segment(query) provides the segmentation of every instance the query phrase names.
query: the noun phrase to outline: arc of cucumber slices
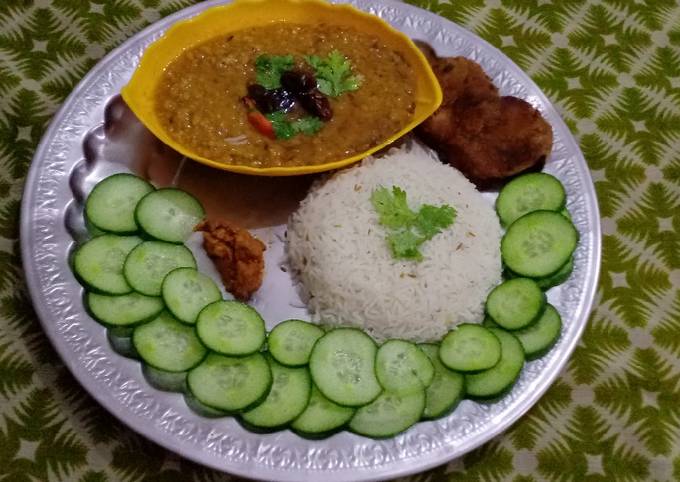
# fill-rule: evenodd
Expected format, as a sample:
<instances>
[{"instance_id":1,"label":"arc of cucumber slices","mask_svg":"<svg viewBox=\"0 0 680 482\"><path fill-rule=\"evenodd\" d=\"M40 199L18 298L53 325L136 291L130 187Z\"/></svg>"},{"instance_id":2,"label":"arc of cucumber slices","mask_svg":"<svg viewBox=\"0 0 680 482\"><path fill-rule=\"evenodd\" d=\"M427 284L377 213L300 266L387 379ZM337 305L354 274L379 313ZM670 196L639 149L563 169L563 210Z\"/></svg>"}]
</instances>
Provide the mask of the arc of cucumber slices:
<instances>
[{"instance_id":1,"label":"arc of cucumber slices","mask_svg":"<svg viewBox=\"0 0 680 482\"><path fill-rule=\"evenodd\" d=\"M579 235L565 211L566 193L559 180L545 173L533 173L513 179L501 191L495 205L506 232L500 247L507 279L491 291L485 305L487 317L482 324L463 324L450 331L439 343L416 344L403 340L389 340L379 346L360 329L338 328L328 331L302 320L285 320L267 334L264 319L248 304L224 299L214 280L198 271L191 251L182 244L206 214L199 201L186 192L173 188L159 189L132 174L116 174L97 184L85 203L86 224L93 237L75 250L72 262L74 273L86 289L84 301L91 316L106 327L112 347L123 355L141 360L144 377L157 389L183 393L190 408L206 418L237 414L245 425L260 430L275 430L288 427L304 437L322 438L344 428L368 437L390 437L405 430L418 421L438 418L451 412L463 398L490 398L500 396L513 386L526 360L543 355L559 339L562 323L558 310L547 302L544 291L567 280L574 268L574 253Z\"/></svg>"}]
</instances>

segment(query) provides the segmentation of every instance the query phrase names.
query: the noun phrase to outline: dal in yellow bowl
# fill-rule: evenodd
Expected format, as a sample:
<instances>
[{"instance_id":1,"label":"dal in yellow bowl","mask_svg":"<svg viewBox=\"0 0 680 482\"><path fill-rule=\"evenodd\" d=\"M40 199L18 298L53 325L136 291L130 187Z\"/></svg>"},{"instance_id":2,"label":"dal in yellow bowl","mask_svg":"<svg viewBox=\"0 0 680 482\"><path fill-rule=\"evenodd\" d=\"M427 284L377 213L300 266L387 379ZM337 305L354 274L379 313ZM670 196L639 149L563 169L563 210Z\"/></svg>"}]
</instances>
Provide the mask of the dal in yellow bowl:
<instances>
[{"instance_id":1,"label":"dal in yellow bowl","mask_svg":"<svg viewBox=\"0 0 680 482\"><path fill-rule=\"evenodd\" d=\"M317 0L238 0L231 4L211 8L196 17L173 25L164 36L149 47L130 81L122 90L123 98L141 121L162 141L187 157L217 168L246 174L280 176L321 172L346 166L388 145L411 130L435 111L441 102L441 89L426 59L410 39L380 19L348 5L334 5Z\"/></svg>"}]
</instances>

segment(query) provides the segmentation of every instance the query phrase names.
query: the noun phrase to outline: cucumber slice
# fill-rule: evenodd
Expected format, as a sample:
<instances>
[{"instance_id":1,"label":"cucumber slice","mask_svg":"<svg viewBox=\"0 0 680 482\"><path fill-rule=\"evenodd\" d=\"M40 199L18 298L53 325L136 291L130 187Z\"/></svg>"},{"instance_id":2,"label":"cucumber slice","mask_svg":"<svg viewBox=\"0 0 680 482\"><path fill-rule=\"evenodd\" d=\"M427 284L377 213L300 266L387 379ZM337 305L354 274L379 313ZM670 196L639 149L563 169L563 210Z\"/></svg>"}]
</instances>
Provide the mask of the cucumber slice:
<instances>
[{"instance_id":1,"label":"cucumber slice","mask_svg":"<svg viewBox=\"0 0 680 482\"><path fill-rule=\"evenodd\" d=\"M546 290L550 289L550 288L561 284L568 280L573 270L574 264L573 254L569 259L558 271L553 274L546 277L534 279L541 289Z\"/></svg>"},{"instance_id":2,"label":"cucumber slice","mask_svg":"<svg viewBox=\"0 0 680 482\"><path fill-rule=\"evenodd\" d=\"M426 404L422 417L425 419L434 419L444 415L452 411L462 399L464 395L464 376L457 372L452 371L447 368L441 363L439 355L439 346L432 344L422 344L418 347L427 355L434 367L434 375L432 383L426 388Z\"/></svg>"},{"instance_id":3,"label":"cucumber slice","mask_svg":"<svg viewBox=\"0 0 680 482\"><path fill-rule=\"evenodd\" d=\"M486 311L497 324L503 328L510 330L519 329L529 325L541 315L546 305L546 296L534 280L526 278L515 278L506 281L495 287L488 296L486 303Z\"/></svg>"},{"instance_id":4,"label":"cucumber slice","mask_svg":"<svg viewBox=\"0 0 680 482\"><path fill-rule=\"evenodd\" d=\"M572 255L566 263L556 272L545 277L532 278L541 289L545 291L553 287L561 284L568 280L574 268L574 256ZM506 267L503 272L503 276L505 280L521 277Z\"/></svg>"},{"instance_id":5,"label":"cucumber slice","mask_svg":"<svg viewBox=\"0 0 680 482\"><path fill-rule=\"evenodd\" d=\"M134 215L137 204L143 197L154 190L153 186L146 181L132 174L121 173L110 176L99 182L94 188L86 200L85 213L87 220L97 228L104 231L123 234L136 232L138 228Z\"/></svg>"},{"instance_id":6,"label":"cucumber slice","mask_svg":"<svg viewBox=\"0 0 680 482\"><path fill-rule=\"evenodd\" d=\"M358 409L348 425L353 432L363 435L376 438L390 437L404 431L417 422L422 416L425 406L425 390L420 390L403 394L397 394L385 391L375 400L369 404Z\"/></svg>"},{"instance_id":7,"label":"cucumber slice","mask_svg":"<svg viewBox=\"0 0 680 482\"><path fill-rule=\"evenodd\" d=\"M136 293L115 296L92 293L86 293L86 305L93 317L106 326L134 326L156 317L162 311L164 307L163 301L159 298L155 297L150 297Z\"/></svg>"},{"instance_id":8,"label":"cucumber slice","mask_svg":"<svg viewBox=\"0 0 680 482\"><path fill-rule=\"evenodd\" d=\"M107 338L111 346L115 352L125 357L133 359L141 359L133 344L131 333L118 333L116 329L107 329Z\"/></svg>"},{"instance_id":9,"label":"cucumber slice","mask_svg":"<svg viewBox=\"0 0 680 482\"><path fill-rule=\"evenodd\" d=\"M236 356L247 355L258 351L264 343L266 336L265 322L256 310L248 305L240 302L220 300L207 306L200 312L196 325L196 329L198 336L207 347L221 354Z\"/></svg>"},{"instance_id":10,"label":"cucumber slice","mask_svg":"<svg viewBox=\"0 0 680 482\"><path fill-rule=\"evenodd\" d=\"M505 266L504 265L502 274L503 280L508 280L516 278L521 277L513 272Z\"/></svg>"},{"instance_id":11,"label":"cucumber slice","mask_svg":"<svg viewBox=\"0 0 680 482\"><path fill-rule=\"evenodd\" d=\"M566 193L561 182L551 175L546 173L530 173L518 177L510 181L502 188L496 201L496 209L502 224L508 226L525 214L538 210L560 211L564 208L566 200Z\"/></svg>"},{"instance_id":12,"label":"cucumber slice","mask_svg":"<svg viewBox=\"0 0 680 482\"><path fill-rule=\"evenodd\" d=\"M558 311L552 305L548 304L542 316L536 321L525 328L513 332L521 344L527 358L534 358L544 353L551 348L560 336L562 324L561 318Z\"/></svg>"},{"instance_id":13,"label":"cucumber slice","mask_svg":"<svg viewBox=\"0 0 680 482\"><path fill-rule=\"evenodd\" d=\"M310 357L309 367L313 381L322 393L333 402L347 406L358 406L367 404L379 396L382 389L375 375L375 361L377 349L375 342L367 335L358 329L348 328L338 328L325 333L315 344Z\"/></svg>"},{"instance_id":14,"label":"cucumber slice","mask_svg":"<svg viewBox=\"0 0 680 482\"><path fill-rule=\"evenodd\" d=\"M312 349L317 340L324 335L324 331L316 325L299 320L287 320L275 326L270 333L268 339L268 348L272 356L280 363L290 366L299 366L306 365L309 361Z\"/></svg>"},{"instance_id":15,"label":"cucumber slice","mask_svg":"<svg viewBox=\"0 0 680 482\"><path fill-rule=\"evenodd\" d=\"M534 211L519 218L508 228L501 242L501 252L504 264L516 274L528 277L543 277L553 274L564 265L575 250L578 240L578 233L572 223L559 213L548 211Z\"/></svg>"},{"instance_id":16,"label":"cucumber slice","mask_svg":"<svg viewBox=\"0 0 680 482\"><path fill-rule=\"evenodd\" d=\"M137 205L134 215L138 225L148 235L163 241L175 243L182 243L192 234L194 227L205 217L205 212L199 201L187 192L173 188L163 188L148 194L141 199Z\"/></svg>"},{"instance_id":17,"label":"cucumber slice","mask_svg":"<svg viewBox=\"0 0 680 482\"><path fill-rule=\"evenodd\" d=\"M489 330L497 337L501 344L501 357L499 361L493 368L477 373L465 375L465 383L467 394L472 397L485 398L496 396L501 394L510 388L515 382L519 375L524 364L525 355L522 346L515 336L504 330L500 329L490 328Z\"/></svg>"},{"instance_id":18,"label":"cucumber slice","mask_svg":"<svg viewBox=\"0 0 680 482\"><path fill-rule=\"evenodd\" d=\"M242 414L242 418L246 423L259 428L270 429L285 426L299 416L305 409L309 401L311 389L311 378L306 367L297 368L287 367L276 362L273 358L269 356L268 361L270 365L273 380L271 388L265 400L254 408Z\"/></svg>"},{"instance_id":19,"label":"cucumber slice","mask_svg":"<svg viewBox=\"0 0 680 482\"><path fill-rule=\"evenodd\" d=\"M197 400L208 407L227 412L234 412L247 409L263 400L269 391L272 384L272 374L268 363L262 353L257 353L244 357L228 357L211 353L196 367L191 370L187 377L187 384L190 391Z\"/></svg>"},{"instance_id":20,"label":"cucumber slice","mask_svg":"<svg viewBox=\"0 0 680 482\"><path fill-rule=\"evenodd\" d=\"M152 367L171 372L182 372L190 369L200 363L205 356L207 351L196 336L192 327L182 324L166 311L152 321L136 328L132 337L133 343L141 358Z\"/></svg>"},{"instance_id":21,"label":"cucumber slice","mask_svg":"<svg viewBox=\"0 0 680 482\"><path fill-rule=\"evenodd\" d=\"M132 236L120 236L107 234L91 239L78 248L74 256L74 271L77 277L91 290L110 294L126 294L132 291L132 287L128 283L123 275L125 259L134 248L142 242L140 238Z\"/></svg>"},{"instance_id":22,"label":"cucumber slice","mask_svg":"<svg viewBox=\"0 0 680 482\"><path fill-rule=\"evenodd\" d=\"M229 413L222 410L219 410L208 406L199 401L189 390L188 392L184 394L184 398L185 402L190 409L199 415L204 417L211 418L219 418L224 417L229 415Z\"/></svg>"},{"instance_id":23,"label":"cucumber slice","mask_svg":"<svg viewBox=\"0 0 680 482\"><path fill-rule=\"evenodd\" d=\"M483 327L488 328L492 328L503 329L487 314L481 324Z\"/></svg>"},{"instance_id":24,"label":"cucumber slice","mask_svg":"<svg viewBox=\"0 0 680 482\"><path fill-rule=\"evenodd\" d=\"M303 434L316 436L329 433L342 427L351 419L355 412L355 408L341 406L331 401L323 395L317 387L312 384L311 394L308 405L302 413L291 424L292 429Z\"/></svg>"},{"instance_id":25,"label":"cucumber slice","mask_svg":"<svg viewBox=\"0 0 680 482\"><path fill-rule=\"evenodd\" d=\"M425 353L415 344L401 340L387 340L378 350L376 358L376 375L379 382L384 389L395 393L404 393L423 390L430 385L434 376L434 367Z\"/></svg>"},{"instance_id":26,"label":"cucumber slice","mask_svg":"<svg viewBox=\"0 0 680 482\"><path fill-rule=\"evenodd\" d=\"M488 369L496 365L501 357L501 344L497 337L491 331L480 325L472 324L461 324L451 331L443 338L439 351L440 359L445 366L453 370L468 372Z\"/></svg>"},{"instance_id":27,"label":"cucumber slice","mask_svg":"<svg viewBox=\"0 0 680 482\"><path fill-rule=\"evenodd\" d=\"M135 326L108 326L106 331L117 337L126 338L131 338L135 328Z\"/></svg>"},{"instance_id":28,"label":"cucumber slice","mask_svg":"<svg viewBox=\"0 0 680 482\"><path fill-rule=\"evenodd\" d=\"M170 312L180 321L191 324L195 323L201 310L210 304L222 298L220 290L212 279L193 268L179 268L170 272L163 280L161 288L162 297Z\"/></svg>"},{"instance_id":29,"label":"cucumber slice","mask_svg":"<svg viewBox=\"0 0 680 482\"><path fill-rule=\"evenodd\" d=\"M88 216L84 216L85 226L86 229L89 236L89 238L94 238L108 233L96 227L87 217Z\"/></svg>"},{"instance_id":30,"label":"cucumber slice","mask_svg":"<svg viewBox=\"0 0 680 482\"><path fill-rule=\"evenodd\" d=\"M146 241L133 248L125 260L123 273L130 286L137 292L150 296L160 296L162 283L167 274L176 269L182 267L196 268L196 262L190 250L184 246L156 241Z\"/></svg>"},{"instance_id":31,"label":"cucumber slice","mask_svg":"<svg viewBox=\"0 0 680 482\"><path fill-rule=\"evenodd\" d=\"M187 371L175 372L171 372L158 369L143 363L142 366L142 372L145 378L150 385L162 391L177 392L184 392L186 385Z\"/></svg>"}]
</instances>

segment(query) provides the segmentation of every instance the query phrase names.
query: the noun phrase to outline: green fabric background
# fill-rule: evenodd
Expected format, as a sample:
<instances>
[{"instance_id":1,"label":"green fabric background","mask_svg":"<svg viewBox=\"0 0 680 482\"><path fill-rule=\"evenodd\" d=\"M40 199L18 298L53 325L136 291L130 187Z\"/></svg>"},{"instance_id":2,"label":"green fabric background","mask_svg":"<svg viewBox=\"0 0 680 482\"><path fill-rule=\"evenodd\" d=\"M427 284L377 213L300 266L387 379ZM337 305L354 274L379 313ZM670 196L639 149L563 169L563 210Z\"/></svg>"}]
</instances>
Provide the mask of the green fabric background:
<instances>
[{"instance_id":1,"label":"green fabric background","mask_svg":"<svg viewBox=\"0 0 680 482\"><path fill-rule=\"evenodd\" d=\"M457 1L417 0L412 3L428 8L463 25L502 49L533 77L559 109L579 141L591 169L601 207L604 245L602 274L595 308L584 336L563 374L538 404L509 431L464 458L407 480L493 481L680 481L680 188L680 3L676 0L531 0ZM230 478L197 466L144 440L109 416L75 383L48 343L31 308L23 282L18 252L18 213L23 184L32 154L52 114L81 77L107 52L149 23L193 2L189 0L0 0L0 481L216 481Z\"/></svg>"}]
</instances>

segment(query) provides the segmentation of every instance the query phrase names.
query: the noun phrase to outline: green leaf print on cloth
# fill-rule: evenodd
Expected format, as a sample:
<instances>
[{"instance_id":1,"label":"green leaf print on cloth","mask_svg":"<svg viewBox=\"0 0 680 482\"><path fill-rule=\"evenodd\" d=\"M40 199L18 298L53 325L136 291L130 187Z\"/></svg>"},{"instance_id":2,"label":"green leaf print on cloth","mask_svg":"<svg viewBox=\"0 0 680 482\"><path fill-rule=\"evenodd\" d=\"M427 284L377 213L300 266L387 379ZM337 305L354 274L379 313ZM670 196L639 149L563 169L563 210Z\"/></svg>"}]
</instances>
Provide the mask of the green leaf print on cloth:
<instances>
[{"instance_id":1,"label":"green leaf print on cloth","mask_svg":"<svg viewBox=\"0 0 680 482\"><path fill-rule=\"evenodd\" d=\"M680 3L675 0L415 0L410 2L453 20L501 49L534 79L552 101L577 138L591 170L602 212L603 264L595 308L581 342L561 376L536 405L506 433L457 461L402 480L415 481L511 481L515 482L626 481L680 481L680 105ZM17 223L23 186L32 155L53 114L75 85L100 58L150 23L196 2L187 0L5 0L0 1L0 480L52 482L223 481L236 479L193 464L143 439L110 416L79 387L53 352L30 306L20 264Z\"/></svg>"}]
</instances>

